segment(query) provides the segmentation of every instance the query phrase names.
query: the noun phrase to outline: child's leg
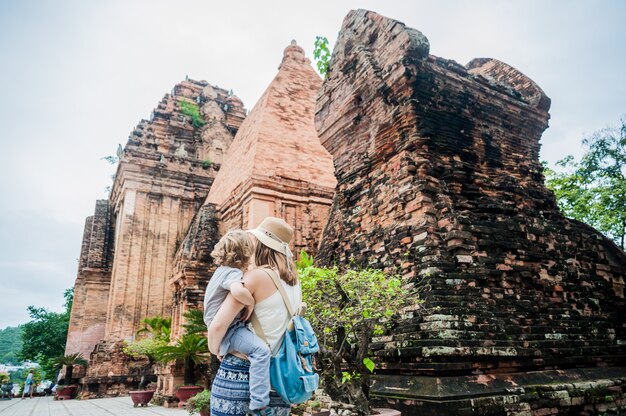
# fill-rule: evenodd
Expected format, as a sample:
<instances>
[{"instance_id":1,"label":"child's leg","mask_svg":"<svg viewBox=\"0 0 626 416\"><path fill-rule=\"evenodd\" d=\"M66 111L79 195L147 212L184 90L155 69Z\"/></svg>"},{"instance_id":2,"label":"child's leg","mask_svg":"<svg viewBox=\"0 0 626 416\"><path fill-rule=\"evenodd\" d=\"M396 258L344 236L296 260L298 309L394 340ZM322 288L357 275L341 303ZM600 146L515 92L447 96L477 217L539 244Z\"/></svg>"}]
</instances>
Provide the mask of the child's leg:
<instances>
[{"instance_id":1,"label":"child's leg","mask_svg":"<svg viewBox=\"0 0 626 416\"><path fill-rule=\"evenodd\" d=\"M244 354L248 356L250 363L249 377L250 395L250 410L256 410L266 407L269 403L270 382L269 381L269 370L271 353L267 345L251 331L245 327L241 327L236 329L231 338L229 352L236 351Z\"/></svg>"}]
</instances>

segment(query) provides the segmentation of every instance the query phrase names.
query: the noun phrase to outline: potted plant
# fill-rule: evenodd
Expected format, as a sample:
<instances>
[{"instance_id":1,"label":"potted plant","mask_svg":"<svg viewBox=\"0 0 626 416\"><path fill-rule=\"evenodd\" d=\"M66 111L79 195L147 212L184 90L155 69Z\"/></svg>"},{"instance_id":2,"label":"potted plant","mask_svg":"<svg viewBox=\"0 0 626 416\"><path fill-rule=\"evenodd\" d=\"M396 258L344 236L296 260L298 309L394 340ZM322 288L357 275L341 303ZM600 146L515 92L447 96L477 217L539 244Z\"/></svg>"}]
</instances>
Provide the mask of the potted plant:
<instances>
[{"instance_id":1,"label":"potted plant","mask_svg":"<svg viewBox=\"0 0 626 416\"><path fill-rule=\"evenodd\" d=\"M349 405L355 415L369 415L376 409L370 409L368 400L370 380L370 375L375 369L375 360L369 347L372 337L381 335L392 326L392 316L406 307L423 303L419 299L419 290L405 288L405 283L400 276L391 275L376 269L349 268L341 271L336 267L328 268L314 267L313 258L301 251L298 267L304 299L308 308L307 317L318 335L320 350L316 361L324 387L325 392L335 401Z\"/></svg>"},{"instance_id":2,"label":"potted plant","mask_svg":"<svg viewBox=\"0 0 626 416\"><path fill-rule=\"evenodd\" d=\"M124 353L135 358L144 358L148 361L141 367L141 379L137 390L129 392L134 407L141 406L147 406L155 393L155 389L148 388L148 376L159 356L159 352L162 347L166 346L170 336L171 318L154 317L143 319L144 328L137 331L137 335L146 334L148 336L134 341L123 348Z\"/></svg>"},{"instance_id":3,"label":"potted plant","mask_svg":"<svg viewBox=\"0 0 626 416\"><path fill-rule=\"evenodd\" d=\"M195 395L188 399L186 403L186 407L189 412L189 414L193 416L197 413L201 416L210 416L210 399L211 395L209 390L206 389L201 392Z\"/></svg>"},{"instance_id":4,"label":"potted plant","mask_svg":"<svg viewBox=\"0 0 626 416\"><path fill-rule=\"evenodd\" d=\"M161 362L165 363L175 360L184 362L184 385L178 388L176 392L176 396L180 401L178 406L182 409L187 399L203 390L203 387L196 386L194 383L194 376L196 365L206 362L208 358L208 345L206 336L198 334L191 334L187 333L181 337L172 345L168 345L160 348L158 355Z\"/></svg>"},{"instance_id":5,"label":"potted plant","mask_svg":"<svg viewBox=\"0 0 626 416\"><path fill-rule=\"evenodd\" d=\"M58 399L65 400L74 398L78 387L76 384L72 384L73 367L77 365L85 367L89 364L82 356L80 353L76 353L58 357L54 360L53 365L56 370L59 370L65 367L65 375L62 381L57 386L56 394Z\"/></svg>"},{"instance_id":6,"label":"potted plant","mask_svg":"<svg viewBox=\"0 0 626 416\"><path fill-rule=\"evenodd\" d=\"M10 400L12 397L13 384L10 379L10 377L6 374L0 374L0 391L1 399L5 399L5 398Z\"/></svg>"}]
</instances>

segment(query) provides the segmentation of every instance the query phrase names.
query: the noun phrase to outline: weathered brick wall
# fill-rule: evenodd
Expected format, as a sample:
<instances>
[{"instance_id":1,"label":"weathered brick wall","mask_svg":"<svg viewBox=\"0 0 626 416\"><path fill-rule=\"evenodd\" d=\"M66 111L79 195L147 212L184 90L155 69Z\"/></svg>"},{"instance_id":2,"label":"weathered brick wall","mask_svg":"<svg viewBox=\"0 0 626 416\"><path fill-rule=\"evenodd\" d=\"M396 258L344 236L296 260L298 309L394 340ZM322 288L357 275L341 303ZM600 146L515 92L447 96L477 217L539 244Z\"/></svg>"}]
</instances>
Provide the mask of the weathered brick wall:
<instances>
[{"instance_id":1,"label":"weathered brick wall","mask_svg":"<svg viewBox=\"0 0 626 416\"><path fill-rule=\"evenodd\" d=\"M210 85L203 81L186 80L177 85L171 94L166 95L153 113L150 121L142 121L132 133L123 151L111 195L111 201L116 228L115 237L115 256L113 261L111 290L107 312L106 338L110 340L132 339L143 318L154 316L170 316L172 303L171 279L175 254L200 206L201 206L221 165L214 160L231 145L234 134L246 113L240 101L225 90ZM193 118L183 111L183 103L197 107L201 118L194 125Z\"/></svg>"},{"instance_id":2,"label":"weathered brick wall","mask_svg":"<svg viewBox=\"0 0 626 416\"><path fill-rule=\"evenodd\" d=\"M90 366L88 370L88 377L84 377L81 381L81 387L80 398L87 399L128 395L129 391L137 390L142 377L143 368L148 361L144 358L132 358L123 353L124 342L120 341L100 341L89 356ZM150 372L147 376L148 382L156 382L156 376Z\"/></svg>"},{"instance_id":3,"label":"weathered brick wall","mask_svg":"<svg viewBox=\"0 0 626 416\"><path fill-rule=\"evenodd\" d=\"M405 312L393 333L375 340L372 346L379 360L378 372L446 375L488 371L495 372L604 364L624 365L626 332L623 294L626 257L623 251L592 228L561 215L552 192L545 188L539 156L541 134L548 126L550 100L534 82L510 66L492 59L473 60L467 67L429 54L429 42L420 32L374 13L361 10L351 12L345 19L334 50L330 67L316 106L316 125L322 143L334 157L335 173L339 183L318 259L324 264L346 264L351 257L358 263L396 271L415 283L425 277L428 285L425 309Z\"/></svg>"},{"instance_id":4,"label":"weathered brick wall","mask_svg":"<svg viewBox=\"0 0 626 416\"><path fill-rule=\"evenodd\" d=\"M77 278L74 287L74 295L66 345L66 354L80 353L87 358L99 340L103 338L106 319L102 311L106 309L110 285L111 233L109 206L107 200L98 200L96 204L94 216L86 219ZM77 371L76 376L80 375Z\"/></svg>"},{"instance_id":5,"label":"weathered brick wall","mask_svg":"<svg viewBox=\"0 0 626 416\"><path fill-rule=\"evenodd\" d=\"M243 186L236 188L231 197L224 202L220 211L220 234L230 229L237 228L245 229L254 228L267 216L274 216L282 218L293 227L294 233L291 248L297 255L302 249L311 254L316 254L324 227L328 218L333 193L331 188L317 185L309 182L290 180L286 178L264 177L255 176Z\"/></svg>"},{"instance_id":6,"label":"weathered brick wall","mask_svg":"<svg viewBox=\"0 0 626 416\"><path fill-rule=\"evenodd\" d=\"M374 399L375 406L392 406L401 411L403 415L437 416L444 415L497 415L520 416L575 415L622 415L626 409L626 381L623 376L623 369L612 367L563 370L549 370L538 372L529 372L512 376L507 374L483 375L472 378L468 377L460 377L454 380L419 377L406 378L394 384L398 377L388 377L383 384L374 383L375 394L385 391L386 399ZM430 396L418 395L400 398L407 390L407 382L414 385L423 384L422 392L430 389Z\"/></svg>"}]
</instances>

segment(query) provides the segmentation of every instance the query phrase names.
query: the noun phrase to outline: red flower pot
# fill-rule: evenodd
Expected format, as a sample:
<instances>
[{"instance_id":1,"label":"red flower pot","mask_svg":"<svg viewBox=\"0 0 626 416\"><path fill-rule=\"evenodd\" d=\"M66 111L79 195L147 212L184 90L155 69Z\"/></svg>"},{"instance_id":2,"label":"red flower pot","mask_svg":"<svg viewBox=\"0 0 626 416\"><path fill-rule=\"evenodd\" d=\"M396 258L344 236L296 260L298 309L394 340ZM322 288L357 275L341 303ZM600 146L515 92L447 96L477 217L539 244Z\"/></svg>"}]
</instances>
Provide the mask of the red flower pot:
<instances>
[{"instance_id":1,"label":"red flower pot","mask_svg":"<svg viewBox=\"0 0 626 416\"><path fill-rule=\"evenodd\" d=\"M78 386L76 385L68 385L70 386L57 387L57 399L62 400L67 400L72 399L75 397Z\"/></svg>"},{"instance_id":2,"label":"red flower pot","mask_svg":"<svg viewBox=\"0 0 626 416\"><path fill-rule=\"evenodd\" d=\"M180 400L178 406L179 408L183 408L189 398L203 391L203 387L195 386L183 386L179 387L175 394L178 399Z\"/></svg>"},{"instance_id":3,"label":"red flower pot","mask_svg":"<svg viewBox=\"0 0 626 416\"><path fill-rule=\"evenodd\" d=\"M135 407L141 406L142 407L147 406L154 394L156 390L147 390L143 391L130 391L129 393L134 406Z\"/></svg>"}]
</instances>

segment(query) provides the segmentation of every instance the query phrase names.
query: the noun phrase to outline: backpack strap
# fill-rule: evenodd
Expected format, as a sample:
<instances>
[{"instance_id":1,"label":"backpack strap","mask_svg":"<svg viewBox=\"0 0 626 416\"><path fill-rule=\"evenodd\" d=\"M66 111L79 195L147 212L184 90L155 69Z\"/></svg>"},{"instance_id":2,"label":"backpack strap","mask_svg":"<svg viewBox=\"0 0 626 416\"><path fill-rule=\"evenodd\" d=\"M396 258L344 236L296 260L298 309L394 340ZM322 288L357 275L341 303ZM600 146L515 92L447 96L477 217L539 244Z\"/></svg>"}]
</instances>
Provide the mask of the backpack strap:
<instances>
[{"instance_id":1,"label":"backpack strap","mask_svg":"<svg viewBox=\"0 0 626 416\"><path fill-rule=\"evenodd\" d=\"M273 282L280 293L282 297L289 314L290 318L295 315L291 302L286 292L284 287L280 281L280 279L277 274L273 269L265 268L260 269L266 272Z\"/></svg>"},{"instance_id":2,"label":"backpack strap","mask_svg":"<svg viewBox=\"0 0 626 416\"><path fill-rule=\"evenodd\" d=\"M291 319L295 314L293 308L285 290L278 276L274 270L270 268L262 267L260 269L267 273L273 282L281 295L290 317L290 321L288 327L292 325ZM258 318L255 312L253 312L250 318L250 321L257 335L269 346L269 343ZM298 312L301 310L302 306L298 307ZM306 308L306 305L303 306Z\"/></svg>"},{"instance_id":3,"label":"backpack strap","mask_svg":"<svg viewBox=\"0 0 626 416\"><path fill-rule=\"evenodd\" d=\"M257 336L266 343L269 348L269 343L260 323L260 322L255 312L253 312L250 318L250 321L252 325Z\"/></svg>"}]
</instances>

